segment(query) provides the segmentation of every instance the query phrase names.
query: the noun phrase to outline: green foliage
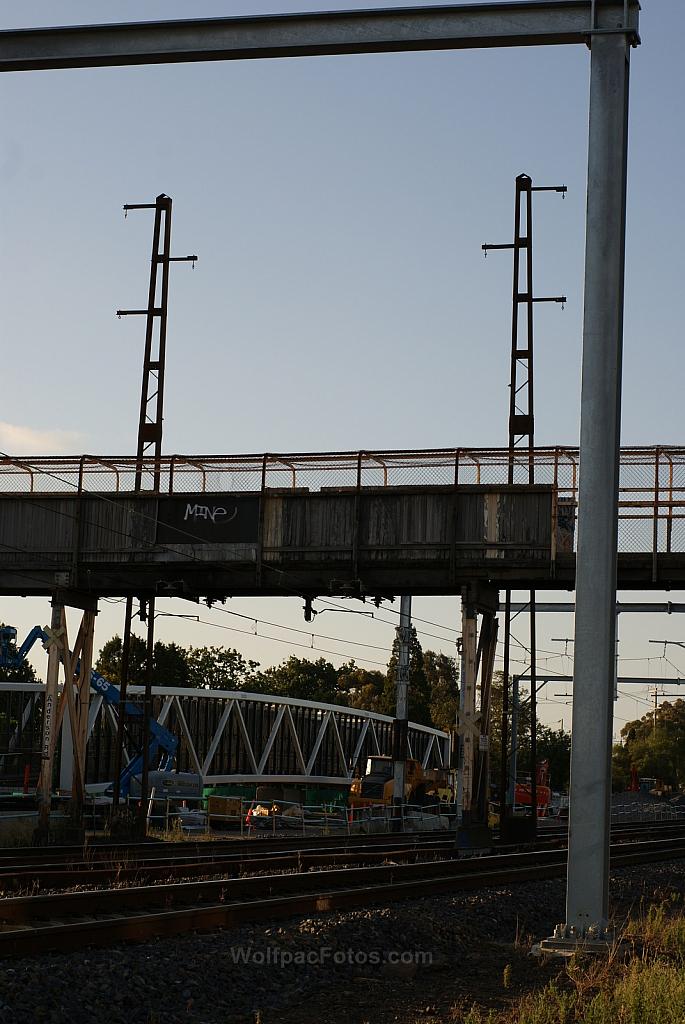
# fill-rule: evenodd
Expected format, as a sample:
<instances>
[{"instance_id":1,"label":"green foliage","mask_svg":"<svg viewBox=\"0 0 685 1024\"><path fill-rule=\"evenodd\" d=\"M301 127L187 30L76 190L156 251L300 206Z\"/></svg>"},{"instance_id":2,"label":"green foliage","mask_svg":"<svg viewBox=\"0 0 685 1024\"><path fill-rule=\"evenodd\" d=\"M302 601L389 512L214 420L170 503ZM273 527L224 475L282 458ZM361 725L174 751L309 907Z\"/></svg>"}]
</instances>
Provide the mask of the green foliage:
<instances>
[{"instance_id":1,"label":"green foliage","mask_svg":"<svg viewBox=\"0 0 685 1024\"><path fill-rule=\"evenodd\" d=\"M376 670L366 670L356 665L353 660L341 667L338 673L338 688L340 696L340 702L357 709L380 713L384 698L385 675L381 672Z\"/></svg>"},{"instance_id":2,"label":"green foliage","mask_svg":"<svg viewBox=\"0 0 685 1024\"><path fill-rule=\"evenodd\" d=\"M567 789L569 784L571 735L562 728L553 729L538 722L536 731L537 751L537 761L548 760L550 764L550 776L552 787L556 790ZM490 728L490 768L491 779L498 785L501 760L501 727L503 696L503 672L494 672L491 699ZM530 701L522 683L520 689L518 724L518 763L520 774L531 772L531 757L530 740L531 724ZM512 696L512 683L510 679L509 686L509 716L511 716Z\"/></svg>"},{"instance_id":3,"label":"green foliage","mask_svg":"<svg viewBox=\"0 0 685 1024\"><path fill-rule=\"evenodd\" d=\"M570 764L571 734L560 728L555 730L538 723L537 732L537 761L549 760L550 779L555 790L567 790L570 778Z\"/></svg>"},{"instance_id":4,"label":"green foliage","mask_svg":"<svg viewBox=\"0 0 685 1024\"><path fill-rule=\"evenodd\" d=\"M409 720L420 724L431 725L430 705L431 697L430 685L424 665L424 654L414 626L412 626L409 648L409 669L408 704ZM382 712L394 716L396 707L396 689L400 642L396 634L387 670L382 701Z\"/></svg>"},{"instance_id":5,"label":"green foliage","mask_svg":"<svg viewBox=\"0 0 685 1024\"><path fill-rule=\"evenodd\" d=\"M293 655L279 665L269 668L255 677L254 684L256 691L294 699L309 700L321 703L344 703L344 699L338 688L338 670L322 657L313 662Z\"/></svg>"},{"instance_id":6,"label":"green foliage","mask_svg":"<svg viewBox=\"0 0 685 1024\"><path fill-rule=\"evenodd\" d=\"M246 661L238 651L222 647L183 648L176 644L157 641L154 646L152 680L152 685L158 685L215 689L250 689L258 666L258 662ZM96 664L96 669L113 683L121 683L122 639L116 634L101 649ZM143 685L146 678L146 642L133 634L131 641L129 664L129 683Z\"/></svg>"},{"instance_id":7,"label":"green foliage","mask_svg":"<svg viewBox=\"0 0 685 1024\"><path fill-rule=\"evenodd\" d=\"M291 656L278 665L261 670L258 662L247 660L236 650L217 646L184 648L174 643L155 642L152 678L153 685L180 686L213 689L239 690L345 706L390 715L395 713L398 643L396 639L386 673L365 669L350 661L338 668L322 657L315 660ZM458 701L458 673L456 659L431 651L423 652L414 630L410 650L409 717L414 721L447 730L455 724ZM116 685L121 681L122 639L117 634L104 644L97 658L96 669ZM143 685L146 677L146 645L143 639L134 635L131 639L129 683Z\"/></svg>"},{"instance_id":8,"label":"green foliage","mask_svg":"<svg viewBox=\"0 0 685 1024\"><path fill-rule=\"evenodd\" d=\"M246 661L236 649L212 646L199 648L189 648L186 655L187 679L186 686L210 689L242 690L251 691L259 688L255 685L260 677L257 673L260 663L253 661Z\"/></svg>"},{"instance_id":9,"label":"green foliage","mask_svg":"<svg viewBox=\"0 0 685 1024\"><path fill-rule=\"evenodd\" d=\"M597 968L581 969L571 980L575 987L565 988L559 983L551 983L541 991L525 996L512 1013L483 1012L474 1006L464 1019L464 1024L509 1024L514 1020L519 1024L681 1024L685 1018L685 971L669 963L659 962L647 964L635 958L625 969L616 971L602 964Z\"/></svg>"},{"instance_id":10,"label":"green foliage","mask_svg":"<svg viewBox=\"0 0 685 1024\"><path fill-rule=\"evenodd\" d=\"M685 1019L685 916L674 912L674 904L680 902L679 893L675 900L660 906L651 906L645 914L630 922L621 937L624 946L608 951L608 956L572 957L556 980L540 990L530 992L505 1011L485 1011L476 1006L458 1019L465 1024L555 1024L681 1024ZM624 953L631 948L634 954L626 960Z\"/></svg>"},{"instance_id":11,"label":"green foliage","mask_svg":"<svg viewBox=\"0 0 685 1024\"><path fill-rule=\"evenodd\" d=\"M624 789L630 780L631 765L635 765L639 776L655 777L677 785L685 785L685 701L679 699L672 703L665 700L655 713L651 711L638 720L628 722L621 731L623 743L614 747L613 756L613 768L614 786L618 789Z\"/></svg>"},{"instance_id":12,"label":"green foliage","mask_svg":"<svg viewBox=\"0 0 685 1024\"><path fill-rule=\"evenodd\" d=\"M459 697L459 681L457 659L444 654L428 650L423 653L423 666L429 689L429 702L430 720L435 727L448 731L455 726Z\"/></svg>"},{"instance_id":13,"label":"green foliage","mask_svg":"<svg viewBox=\"0 0 685 1024\"><path fill-rule=\"evenodd\" d=\"M112 683L119 684L121 680L122 639L119 635L115 635L102 647L95 664L96 670ZM146 656L146 646L144 641L136 636L132 636L130 649L128 682L134 684L144 684L145 680Z\"/></svg>"}]
</instances>

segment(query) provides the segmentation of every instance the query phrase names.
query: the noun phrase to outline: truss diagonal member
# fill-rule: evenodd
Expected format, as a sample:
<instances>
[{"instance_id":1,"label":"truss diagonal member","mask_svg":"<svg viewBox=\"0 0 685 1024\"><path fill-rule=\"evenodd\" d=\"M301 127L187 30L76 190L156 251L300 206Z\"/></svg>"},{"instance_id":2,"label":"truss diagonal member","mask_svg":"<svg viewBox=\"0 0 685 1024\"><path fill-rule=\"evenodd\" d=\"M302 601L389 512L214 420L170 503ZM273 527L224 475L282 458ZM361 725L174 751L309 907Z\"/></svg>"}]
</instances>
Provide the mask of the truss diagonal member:
<instances>
[{"instance_id":1,"label":"truss diagonal member","mask_svg":"<svg viewBox=\"0 0 685 1024\"><path fill-rule=\"evenodd\" d=\"M349 777L352 773L352 769L348 766L344 746L341 739L337 721L336 713L330 712L332 721L335 744L339 754L343 772Z\"/></svg>"},{"instance_id":2,"label":"truss diagonal member","mask_svg":"<svg viewBox=\"0 0 685 1024\"><path fill-rule=\"evenodd\" d=\"M175 709L181 729L185 737L194 767L198 774L202 775L202 769L198 755L180 702L178 698L174 698L175 704Z\"/></svg>"},{"instance_id":3,"label":"truss diagonal member","mask_svg":"<svg viewBox=\"0 0 685 1024\"><path fill-rule=\"evenodd\" d=\"M203 777L207 775L213 759L222 737L230 717L235 702L230 698L226 703L211 741L206 755L202 765L202 771Z\"/></svg>"},{"instance_id":4,"label":"truss diagonal member","mask_svg":"<svg viewBox=\"0 0 685 1024\"><path fill-rule=\"evenodd\" d=\"M173 703L176 698L167 695L157 720L160 725L164 725L167 720Z\"/></svg>"},{"instance_id":5,"label":"truss diagonal member","mask_svg":"<svg viewBox=\"0 0 685 1024\"><path fill-rule=\"evenodd\" d=\"M260 775L264 774L269 757L280 729L285 712L285 704L281 704L275 718L274 723L261 756L258 767L257 772Z\"/></svg>"},{"instance_id":6,"label":"truss diagonal member","mask_svg":"<svg viewBox=\"0 0 685 1024\"><path fill-rule=\"evenodd\" d=\"M309 759L306 766L306 775L311 775L320 749L327 731L330 720L332 716L332 712L328 711L323 715Z\"/></svg>"},{"instance_id":7,"label":"truss diagonal member","mask_svg":"<svg viewBox=\"0 0 685 1024\"><path fill-rule=\"evenodd\" d=\"M435 744L435 735L431 735L428 743L426 747L422 761L422 766L424 769L428 767L430 763L430 756L432 752L433 748Z\"/></svg>"},{"instance_id":8,"label":"truss diagonal member","mask_svg":"<svg viewBox=\"0 0 685 1024\"><path fill-rule=\"evenodd\" d=\"M353 752L351 769L354 770L361 755L370 724L370 720L366 719L362 727Z\"/></svg>"},{"instance_id":9,"label":"truss diagonal member","mask_svg":"<svg viewBox=\"0 0 685 1024\"><path fill-rule=\"evenodd\" d=\"M235 717L252 770L255 775L258 774L257 762L255 754L244 719L239 702L235 702Z\"/></svg>"},{"instance_id":10,"label":"truss diagonal member","mask_svg":"<svg viewBox=\"0 0 685 1024\"><path fill-rule=\"evenodd\" d=\"M87 728L86 738L90 739L95 723L100 712L103 701L103 696L99 693L91 701L89 705Z\"/></svg>"},{"instance_id":11,"label":"truss diagonal member","mask_svg":"<svg viewBox=\"0 0 685 1024\"><path fill-rule=\"evenodd\" d=\"M376 756L381 754L381 749L376 730L374 721L370 719L370 729L372 737L374 742Z\"/></svg>"},{"instance_id":12,"label":"truss diagonal member","mask_svg":"<svg viewBox=\"0 0 685 1024\"><path fill-rule=\"evenodd\" d=\"M306 764L304 758L303 753L297 732L293 719L291 710L289 706L285 704L286 712L285 717L292 740L297 762L303 774L306 774Z\"/></svg>"}]
</instances>

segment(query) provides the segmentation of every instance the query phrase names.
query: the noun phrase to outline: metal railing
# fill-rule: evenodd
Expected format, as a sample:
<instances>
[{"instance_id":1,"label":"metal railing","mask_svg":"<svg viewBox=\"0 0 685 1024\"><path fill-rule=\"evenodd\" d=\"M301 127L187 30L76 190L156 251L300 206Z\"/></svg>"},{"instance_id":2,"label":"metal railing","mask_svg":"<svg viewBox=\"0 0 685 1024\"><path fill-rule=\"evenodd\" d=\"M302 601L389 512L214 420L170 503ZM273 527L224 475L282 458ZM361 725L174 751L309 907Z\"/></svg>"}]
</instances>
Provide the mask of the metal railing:
<instances>
[{"instance_id":1,"label":"metal railing","mask_svg":"<svg viewBox=\"0 0 685 1024\"><path fill-rule=\"evenodd\" d=\"M372 451L221 456L171 456L141 460L144 491L160 472L160 493L258 493L272 490L314 492L329 490L399 487L506 486L510 460L509 449L452 448L411 451ZM619 550L656 553L685 552L685 445L622 448L620 469ZM132 493L138 461L133 457L100 457L86 455L75 457L0 458L0 494ZM576 516L580 459L578 448L560 446L535 449L533 456L536 484L555 487L559 515ZM529 452L523 450L514 457L514 484L527 487Z\"/></svg>"}]
</instances>

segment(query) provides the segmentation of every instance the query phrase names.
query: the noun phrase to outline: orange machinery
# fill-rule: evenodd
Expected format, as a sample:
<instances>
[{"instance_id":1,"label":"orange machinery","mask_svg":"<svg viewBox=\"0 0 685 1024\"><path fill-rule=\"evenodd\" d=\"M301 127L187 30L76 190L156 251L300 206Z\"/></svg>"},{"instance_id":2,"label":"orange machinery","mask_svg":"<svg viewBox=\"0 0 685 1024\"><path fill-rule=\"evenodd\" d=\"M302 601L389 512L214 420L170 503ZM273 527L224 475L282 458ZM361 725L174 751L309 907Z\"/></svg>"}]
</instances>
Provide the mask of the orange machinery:
<instances>
[{"instance_id":1,"label":"orange machinery","mask_svg":"<svg viewBox=\"0 0 685 1024\"><path fill-rule=\"evenodd\" d=\"M543 817L547 816L552 796L549 773L549 760L544 760L537 763L536 774L536 791L537 817ZM531 782L517 782L515 788L515 806L530 807L532 798Z\"/></svg>"}]
</instances>

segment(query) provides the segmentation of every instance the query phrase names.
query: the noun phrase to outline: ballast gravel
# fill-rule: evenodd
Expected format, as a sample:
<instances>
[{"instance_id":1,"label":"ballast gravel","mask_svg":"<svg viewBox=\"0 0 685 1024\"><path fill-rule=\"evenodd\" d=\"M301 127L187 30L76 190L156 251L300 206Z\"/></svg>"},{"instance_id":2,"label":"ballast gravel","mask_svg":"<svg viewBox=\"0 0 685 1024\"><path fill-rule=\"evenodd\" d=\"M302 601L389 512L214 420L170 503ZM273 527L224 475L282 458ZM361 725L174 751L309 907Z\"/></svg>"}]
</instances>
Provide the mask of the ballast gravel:
<instances>
[{"instance_id":1,"label":"ballast gravel","mask_svg":"<svg viewBox=\"0 0 685 1024\"><path fill-rule=\"evenodd\" d=\"M528 956L530 941L548 935L553 924L564 919L564 882L555 879L466 893L429 897L361 910L326 913L205 934L190 934L133 945L0 961L0 1023L5 1024L286 1024L365 1024L415 1024L416 1020L456 1022L468 1005L502 1006L534 972L550 973L551 967ZM616 870L612 880L612 900L621 915L641 903L685 896L685 861ZM508 964L510 980L505 989L501 975Z\"/></svg>"}]
</instances>

